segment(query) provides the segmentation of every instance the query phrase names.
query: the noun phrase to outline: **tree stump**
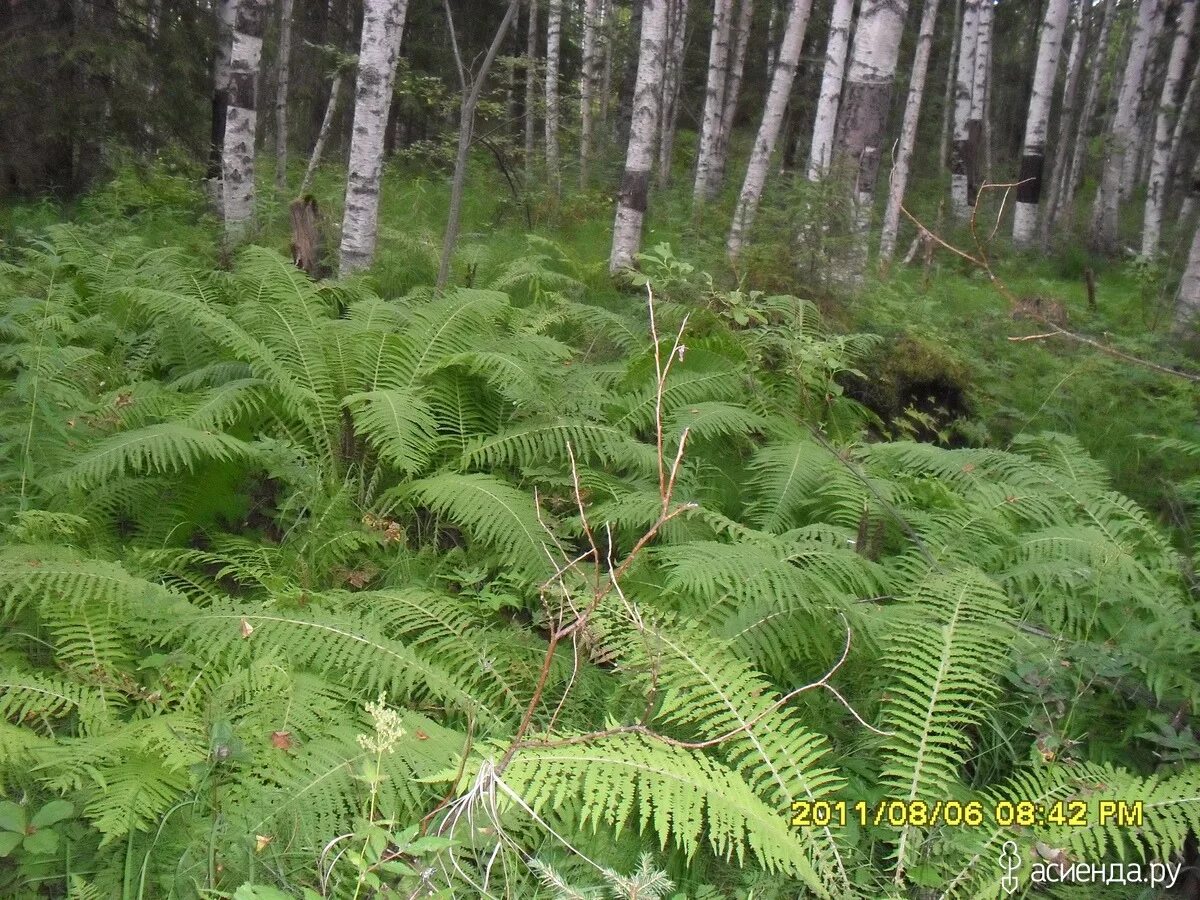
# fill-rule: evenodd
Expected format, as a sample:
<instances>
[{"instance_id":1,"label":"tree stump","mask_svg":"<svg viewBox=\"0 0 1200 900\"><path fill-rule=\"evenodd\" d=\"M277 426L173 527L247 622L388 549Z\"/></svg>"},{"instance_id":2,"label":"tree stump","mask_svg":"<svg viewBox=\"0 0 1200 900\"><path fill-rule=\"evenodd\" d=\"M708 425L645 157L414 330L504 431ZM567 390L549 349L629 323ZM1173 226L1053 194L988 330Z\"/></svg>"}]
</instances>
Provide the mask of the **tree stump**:
<instances>
[{"instance_id":1,"label":"tree stump","mask_svg":"<svg viewBox=\"0 0 1200 900\"><path fill-rule=\"evenodd\" d=\"M290 203L291 233L291 251L294 264L315 280L322 276L321 265L322 246L319 209L315 198L310 195L305 195Z\"/></svg>"}]
</instances>

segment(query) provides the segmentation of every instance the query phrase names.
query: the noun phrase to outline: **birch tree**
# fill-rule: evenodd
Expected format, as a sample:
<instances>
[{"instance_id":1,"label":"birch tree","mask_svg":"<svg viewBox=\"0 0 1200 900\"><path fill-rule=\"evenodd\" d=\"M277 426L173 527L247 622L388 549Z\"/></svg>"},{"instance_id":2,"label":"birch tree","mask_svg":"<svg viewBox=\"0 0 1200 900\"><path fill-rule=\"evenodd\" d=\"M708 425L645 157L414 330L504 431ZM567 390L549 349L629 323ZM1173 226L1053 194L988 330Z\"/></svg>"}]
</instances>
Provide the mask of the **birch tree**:
<instances>
[{"instance_id":1,"label":"birch tree","mask_svg":"<svg viewBox=\"0 0 1200 900\"><path fill-rule=\"evenodd\" d=\"M714 0L713 16L704 108L702 118L695 180L693 192L693 205L698 206L709 200L712 181L711 173L715 162L716 148L724 107L724 93L727 81L729 46L732 24L732 0Z\"/></svg>"},{"instance_id":2,"label":"birch tree","mask_svg":"<svg viewBox=\"0 0 1200 900\"><path fill-rule=\"evenodd\" d=\"M1081 181L1090 129L1098 107L1103 73L1108 52L1112 21L1115 13L1115 0L1106 0L1099 13L1101 17L1099 34L1094 52L1090 54L1091 62L1084 103L1080 113L1079 123L1071 153L1071 161L1065 177L1063 190L1052 214L1056 221L1073 206L1075 193Z\"/></svg>"},{"instance_id":3,"label":"birch tree","mask_svg":"<svg viewBox=\"0 0 1200 900\"><path fill-rule=\"evenodd\" d=\"M1048 0L1042 25L1032 90L1027 114L1014 211L1013 230L1014 244L1021 249L1031 247L1036 240L1049 119L1060 53L1069 9L1068 0Z\"/></svg>"},{"instance_id":4,"label":"birch tree","mask_svg":"<svg viewBox=\"0 0 1200 900\"><path fill-rule=\"evenodd\" d=\"M334 74L324 115L298 193L301 197L308 192L313 177L322 157L324 149L338 105L342 84L345 79L347 69L344 62L340 61L338 67Z\"/></svg>"},{"instance_id":5,"label":"birch tree","mask_svg":"<svg viewBox=\"0 0 1200 900\"><path fill-rule=\"evenodd\" d=\"M1073 11L1074 27L1067 59L1067 67L1053 157L1053 164L1049 181L1050 191L1041 219L1040 242L1044 249L1049 246L1051 228L1055 220L1070 162L1073 133L1075 126L1084 50L1088 36L1088 20L1085 14L1086 3L1077 2Z\"/></svg>"},{"instance_id":6,"label":"birch tree","mask_svg":"<svg viewBox=\"0 0 1200 900\"><path fill-rule=\"evenodd\" d=\"M845 71L846 58L850 40L850 29L856 0L835 0L830 16L828 37L822 77L815 116L807 173L808 181L819 181L827 173L831 161L838 111Z\"/></svg>"},{"instance_id":7,"label":"birch tree","mask_svg":"<svg viewBox=\"0 0 1200 900\"><path fill-rule=\"evenodd\" d=\"M215 210L224 222L225 215L223 185L223 167L224 145L229 97L233 36L238 0L218 0L216 12L216 26L217 32L212 74L213 78L212 111L207 180L209 196Z\"/></svg>"},{"instance_id":8,"label":"birch tree","mask_svg":"<svg viewBox=\"0 0 1200 900\"><path fill-rule=\"evenodd\" d=\"M538 0L529 0L529 8L526 41L525 66L525 114L524 131L525 175L527 185L532 183L535 146L536 112L536 69L538 26Z\"/></svg>"},{"instance_id":9,"label":"birch tree","mask_svg":"<svg viewBox=\"0 0 1200 900\"><path fill-rule=\"evenodd\" d=\"M1169 172L1171 176L1177 174L1179 170L1180 150L1182 146L1185 126L1192 121L1195 114L1197 101L1200 100L1200 57L1194 63L1186 94L1180 106L1172 134L1171 142Z\"/></svg>"},{"instance_id":10,"label":"birch tree","mask_svg":"<svg viewBox=\"0 0 1200 900\"><path fill-rule=\"evenodd\" d=\"M1200 205L1200 153L1197 153L1190 174L1187 186L1187 192L1181 205L1178 220L1181 225L1186 225L1191 219L1193 214Z\"/></svg>"},{"instance_id":11,"label":"birch tree","mask_svg":"<svg viewBox=\"0 0 1200 900\"><path fill-rule=\"evenodd\" d=\"M754 0L741 0L738 17L734 25L731 38L733 46L723 101L723 106L714 153L714 159L709 171L710 182L708 195L713 196L720 190L723 183L728 161L729 150L740 94L753 16Z\"/></svg>"},{"instance_id":12,"label":"birch tree","mask_svg":"<svg viewBox=\"0 0 1200 900\"><path fill-rule=\"evenodd\" d=\"M288 105L293 5L293 0L281 0L280 7L279 55L278 66L278 82L275 101L275 153L276 159L275 184L281 190L286 190L287 185L288 129Z\"/></svg>"},{"instance_id":13,"label":"birch tree","mask_svg":"<svg viewBox=\"0 0 1200 900\"><path fill-rule=\"evenodd\" d=\"M895 160L891 171L888 198L882 229L880 247L880 263L884 268L890 263L894 255L900 216L900 208L905 194L911 160L915 144L938 8L938 0L925 0L914 55L908 95Z\"/></svg>"},{"instance_id":14,"label":"birch tree","mask_svg":"<svg viewBox=\"0 0 1200 900\"><path fill-rule=\"evenodd\" d=\"M382 169L385 131L391 102L394 78L408 0L363 0L363 21L355 95L355 101L340 249L340 272L343 276L369 267L373 261L376 244L380 181Z\"/></svg>"},{"instance_id":15,"label":"birch tree","mask_svg":"<svg viewBox=\"0 0 1200 900\"><path fill-rule=\"evenodd\" d=\"M1169 175L1173 125L1177 101L1192 32L1195 24L1198 0L1181 0L1175 34L1164 79L1156 117L1156 125L1144 213L1141 255L1146 258L1152 258L1157 254L1163 220L1166 188Z\"/></svg>"},{"instance_id":16,"label":"birch tree","mask_svg":"<svg viewBox=\"0 0 1200 900\"><path fill-rule=\"evenodd\" d=\"M942 110L943 119L939 149L939 171L946 169L949 159L949 143L953 125L954 92L960 42L958 37L961 28L963 0L954 0L954 17L950 33L951 37L951 52L947 64Z\"/></svg>"},{"instance_id":17,"label":"birch tree","mask_svg":"<svg viewBox=\"0 0 1200 900\"><path fill-rule=\"evenodd\" d=\"M591 150L593 125L593 96L595 91L597 46L597 33L599 18L599 0L585 0L583 15L582 67L580 82L580 188L586 187Z\"/></svg>"},{"instance_id":18,"label":"birch tree","mask_svg":"<svg viewBox=\"0 0 1200 900\"><path fill-rule=\"evenodd\" d=\"M968 129L975 72L975 59L980 7L984 0L964 0L955 82L953 142L951 156L951 204L955 218L964 221L969 217Z\"/></svg>"},{"instance_id":19,"label":"birch tree","mask_svg":"<svg viewBox=\"0 0 1200 900\"><path fill-rule=\"evenodd\" d=\"M732 261L737 262L756 216L770 166L770 160L778 142L785 110L792 87L811 8L811 0L793 0L786 23L761 121L753 147L726 244L727 254Z\"/></svg>"},{"instance_id":20,"label":"birch tree","mask_svg":"<svg viewBox=\"0 0 1200 900\"><path fill-rule=\"evenodd\" d=\"M234 14L229 69L226 116L222 158L225 231L228 238L234 240L244 237L253 220L255 196L254 168L257 113L258 75L267 11L267 0L238 0Z\"/></svg>"},{"instance_id":21,"label":"birch tree","mask_svg":"<svg viewBox=\"0 0 1200 900\"><path fill-rule=\"evenodd\" d=\"M1182 329L1189 326L1194 327L1200 317L1200 224L1198 224L1193 237L1188 258L1178 292L1175 314L1176 327Z\"/></svg>"},{"instance_id":22,"label":"birch tree","mask_svg":"<svg viewBox=\"0 0 1200 900\"><path fill-rule=\"evenodd\" d=\"M1157 25L1163 15L1163 0L1140 0L1137 20L1123 74L1115 112L1109 134L1099 190L1097 194L1097 217L1094 223L1091 241L1093 248L1099 252L1111 254L1117 250L1120 195L1120 181L1134 138L1142 79L1151 38L1157 32Z\"/></svg>"},{"instance_id":23,"label":"birch tree","mask_svg":"<svg viewBox=\"0 0 1200 900\"><path fill-rule=\"evenodd\" d=\"M847 72L834 155L858 164L853 191L855 202L855 226L858 234L864 235L869 226L891 94L907 10L907 0L863 0Z\"/></svg>"},{"instance_id":24,"label":"birch tree","mask_svg":"<svg viewBox=\"0 0 1200 900\"><path fill-rule=\"evenodd\" d=\"M673 157L684 57L684 44L688 7L688 0L668 0L667 48L662 85L660 137L658 167L659 183L664 186L669 182Z\"/></svg>"},{"instance_id":25,"label":"birch tree","mask_svg":"<svg viewBox=\"0 0 1200 900\"><path fill-rule=\"evenodd\" d=\"M613 273L632 266L640 245L644 215L647 208L650 176L654 158L655 130L659 115L667 22L667 0L643 0L641 28L630 131L623 174L618 197L609 267Z\"/></svg>"},{"instance_id":26,"label":"birch tree","mask_svg":"<svg viewBox=\"0 0 1200 900\"><path fill-rule=\"evenodd\" d=\"M979 6L978 11L970 110L967 126L968 149L966 156L968 179L968 204L974 206L984 167L983 163L990 145L990 130L987 126L988 97L990 89L992 31L994 19L994 5L992 0L983 0Z\"/></svg>"},{"instance_id":27,"label":"birch tree","mask_svg":"<svg viewBox=\"0 0 1200 900\"><path fill-rule=\"evenodd\" d=\"M558 88L562 17L562 0L548 0L548 11L545 82L545 150L548 175L556 194L561 191L561 174L558 136L559 126L559 99Z\"/></svg>"}]
</instances>

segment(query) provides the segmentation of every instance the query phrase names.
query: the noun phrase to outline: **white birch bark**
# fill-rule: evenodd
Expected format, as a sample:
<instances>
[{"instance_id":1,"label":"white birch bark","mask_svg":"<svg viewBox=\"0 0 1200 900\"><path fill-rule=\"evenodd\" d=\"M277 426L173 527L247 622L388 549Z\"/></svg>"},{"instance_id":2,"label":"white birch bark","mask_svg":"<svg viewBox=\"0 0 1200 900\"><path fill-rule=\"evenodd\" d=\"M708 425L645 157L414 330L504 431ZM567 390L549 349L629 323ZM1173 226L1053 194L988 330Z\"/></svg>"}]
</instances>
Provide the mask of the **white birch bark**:
<instances>
[{"instance_id":1,"label":"white birch bark","mask_svg":"<svg viewBox=\"0 0 1200 900\"><path fill-rule=\"evenodd\" d=\"M593 97L595 92L597 44L597 34L599 15L599 0L584 0L583 21L582 64L580 83L580 188L586 187L592 146L593 118Z\"/></svg>"},{"instance_id":2,"label":"white birch bark","mask_svg":"<svg viewBox=\"0 0 1200 900\"><path fill-rule=\"evenodd\" d=\"M784 31L760 126L758 130L726 244L727 255L736 263L748 237L755 218L767 177L771 158L778 142L785 110L792 87L811 8L811 0L793 0Z\"/></svg>"},{"instance_id":3,"label":"white birch bark","mask_svg":"<svg viewBox=\"0 0 1200 900\"><path fill-rule=\"evenodd\" d=\"M883 222L880 245L880 263L883 268L889 265L894 255L901 212L900 208L904 198L912 156L915 145L938 8L938 0L925 0L913 61L909 89L895 162L891 171L888 199Z\"/></svg>"},{"instance_id":4,"label":"white birch bark","mask_svg":"<svg viewBox=\"0 0 1200 900\"><path fill-rule=\"evenodd\" d=\"M1137 21L1123 75L1117 105L1108 139L1100 186L1097 196L1097 219L1094 225L1091 242L1094 249L1107 254L1115 253L1118 247L1118 235L1120 192L1120 180L1133 142L1143 74L1150 42L1163 15L1163 0L1140 0Z\"/></svg>"},{"instance_id":5,"label":"white birch bark","mask_svg":"<svg viewBox=\"0 0 1200 900\"><path fill-rule=\"evenodd\" d=\"M223 165L224 143L229 99L230 77L230 62L232 51L234 25L237 9L237 0L218 0L216 20L217 32L213 65L212 119L208 165L206 180L209 197L217 214L224 220Z\"/></svg>"},{"instance_id":6,"label":"white birch bark","mask_svg":"<svg viewBox=\"0 0 1200 900\"><path fill-rule=\"evenodd\" d=\"M988 97L990 87L992 30L994 18L994 4L989 0L983 0L978 8L977 33L975 48L970 111L967 125L968 203L974 206L985 162L990 135L986 118Z\"/></svg>"},{"instance_id":7,"label":"white birch bark","mask_svg":"<svg viewBox=\"0 0 1200 900\"><path fill-rule=\"evenodd\" d=\"M556 194L561 191L561 175L558 133L559 129L559 93L558 88L562 19L562 0L548 0L548 11L545 82L545 150L548 175Z\"/></svg>"},{"instance_id":8,"label":"white birch bark","mask_svg":"<svg viewBox=\"0 0 1200 900\"><path fill-rule=\"evenodd\" d=\"M957 69L958 54L961 42L958 38L961 28L963 0L954 0L954 16L951 32L951 53L947 65L947 70L942 107L943 120L939 150L939 171L946 169L949 159L949 144L953 123L953 109L955 80Z\"/></svg>"},{"instance_id":9,"label":"white birch bark","mask_svg":"<svg viewBox=\"0 0 1200 900\"><path fill-rule=\"evenodd\" d=\"M773 73L775 67L778 47L776 39L778 16L778 6L779 0L770 0L767 28L766 43L766 70L768 74Z\"/></svg>"},{"instance_id":10,"label":"white birch bark","mask_svg":"<svg viewBox=\"0 0 1200 900\"><path fill-rule=\"evenodd\" d=\"M538 23L538 0L530 0L529 7L526 42L525 65L525 118L524 129L525 175L527 185L532 183L535 145L536 121L537 117L535 111L537 95L536 86L536 70Z\"/></svg>"},{"instance_id":11,"label":"white birch bark","mask_svg":"<svg viewBox=\"0 0 1200 900\"><path fill-rule=\"evenodd\" d=\"M1070 158L1084 48L1087 42L1088 33L1085 11L1086 4L1072 0L1075 4L1072 11L1074 26L1067 62L1067 67L1054 147L1053 164L1049 181L1050 191L1041 221L1040 242L1044 249L1048 247L1050 234L1062 194Z\"/></svg>"},{"instance_id":12,"label":"white birch bark","mask_svg":"<svg viewBox=\"0 0 1200 900\"><path fill-rule=\"evenodd\" d=\"M267 0L239 0L236 6L229 66L228 100L222 158L225 232L228 239L234 241L243 238L253 223L255 196L254 166L257 112L258 74L267 10Z\"/></svg>"},{"instance_id":13,"label":"white birch bark","mask_svg":"<svg viewBox=\"0 0 1200 900\"><path fill-rule=\"evenodd\" d=\"M1198 0L1182 0L1179 10L1176 30L1162 88L1156 119L1156 126L1145 208L1141 252L1143 257L1152 258L1157 254L1161 234L1167 182L1169 174L1172 135L1176 105L1192 32L1195 24Z\"/></svg>"},{"instance_id":14,"label":"white birch bark","mask_svg":"<svg viewBox=\"0 0 1200 900\"><path fill-rule=\"evenodd\" d=\"M970 208L968 197L968 122L970 118L972 93L974 83L976 46L978 35L979 8L983 0L964 0L964 4L959 44L957 68L955 79L953 139L951 157L951 205L954 216L962 222L969 218Z\"/></svg>"},{"instance_id":15,"label":"white birch bark","mask_svg":"<svg viewBox=\"0 0 1200 900\"><path fill-rule=\"evenodd\" d=\"M286 190L287 186L288 128L288 104L293 6L293 0L281 0L280 9L280 27L277 87L275 102L275 150L276 160L275 183L280 190Z\"/></svg>"},{"instance_id":16,"label":"white birch bark","mask_svg":"<svg viewBox=\"0 0 1200 900\"><path fill-rule=\"evenodd\" d=\"M654 158L656 124L659 117L667 23L667 0L644 0L630 132L614 225L609 271L613 273L632 266L640 246L643 222L647 205L650 176Z\"/></svg>"},{"instance_id":17,"label":"white birch bark","mask_svg":"<svg viewBox=\"0 0 1200 900\"><path fill-rule=\"evenodd\" d=\"M1038 213L1041 194L1049 120L1057 71L1069 8L1068 0L1048 0L1042 25L1032 90L1027 114L1014 211L1013 230L1013 242L1019 248L1029 248L1035 244L1038 231Z\"/></svg>"},{"instance_id":18,"label":"white birch bark","mask_svg":"<svg viewBox=\"0 0 1200 900\"><path fill-rule=\"evenodd\" d=\"M1072 207L1075 194L1082 178L1090 129L1099 101L1102 76L1108 52L1109 38L1117 0L1107 0L1099 13L1102 18L1099 34L1094 52L1089 55L1092 61L1088 79L1088 84L1071 155L1071 161L1065 177L1064 187L1053 215L1056 221Z\"/></svg>"},{"instance_id":19,"label":"white birch bark","mask_svg":"<svg viewBox=\"0 0 1200 900\"><path fill-rule=\"evenodd\" d=\"M1168 171L1168 178L1173 177L1179 173L1180 150L1186 124L1193 120L1197 100L1200 96L1200 57L1194 63L1187 91L1179 109L1171 139L1170 160Z\"/></svg>"},{"instance_id":20,"label":"white birch bark","mask_svg":"<svg viewBox=\"0 0 1200 900\"><path fill-rule=\"evenodd\" d=\"M308 190L317 167L320 162L338 104L343 80L345 76L340 68L335 75L330 88L330 93L323 119L303 178L298 193L302 197Z\"/></svg>"},{"instance_id":21,"label":"white birch bark","mask_svg":"<svg viewBox=\"0 0 1200 900\"><path fill-rule=\"evenodd\" d=\"M752 24L754 0L741 0L739 14L732 31L733 47L723 101L723 106L712 164L709 169L708 196L715 196L722 186L727 166L729 150L742 82L747 49Z\"/></svg>"},{"instance_id":22,"label":"white birch bark","mask_svg":"<svg viewBox=\"0 0 1200 900\"><path fill-rule=\"evenodd\" d=\"M838 111L845 71L846 58L850 40L850 28L854 12L855 0L834 0L829 23L829 31L823 71L813 129L807 173L808 181L819 181L827 172L831 161Z\"/></svg>"},{"instance_id":23,"label":"white birch bark","mask_svg":"<svg viewBox=\"0 0 1200 900\"><path fill-rule=\"evenodd\" d=\"M1195 326L1200 317L1200 224L1198 224L1193 237L1187 262L1180 285L1176 303L1175 320L1177 328L1182 329Z\"/></svg>"},{"instance_id":24,"label":"white birch bark","mask_svg":"<svg viewBox=\"0 0 1200 900\"><path fill-rule=\"evenodd\" d=\"M706 97L702 120L693 197L693 207L698 206L710 199L709 191L712 180L711 171L715 161L715 153L724 107L724 93L727 82L729 47L732 24L732 0L714 0L713 17L706 87Z\"/></svg>"},{"instance_id":25,"label":"white birch bark","mask_svg":"<svg viewBox=\"0 0 1200 900\"><path fill-rule=\"evenodd\" d=\"M354 113L340 251L340 272L343 276L369 267L373 261L376 243L380 184L383 160L384 140L408 0L364 0L358 71L356 81Z\"/></svg>"},{"instance_id":26,"label":"white birch bark","mask_svg":"<svg viewBox=\"0 0 1200 900\"><path fill-rule=\"evenodd\" d=\"M835 156L856 164L856 176L853 191L855 202L855 228L858 235L864 237L870 223L878 171L881 159L892 86L896 70L907 10L907 0L863 0L849 63L834 152ZM865 264L865 251L858 259L858 275Z\"/></svg>"},{"instance_id":27,"label":"white birch bark","mask_svg":"<svg viewBox=\"0 0 1200 900\"><path fill-rule=\"evenodd\" d=\"M658 161L658 178L660 186L666 186L670 180L680 96L685 32L689 0L668 0L668 21L666 54L662 84L661 111L661 122Z\"/></svg>"},{"instance_id":28,"label":"white birch bark","mask_svg":"<svg viewBox=\"0 0 1200 900\"><path fill-rule=\"evenodd\" d=\"M611 83L613 56L612 49L612 39L610 31L611 19L611 0L602 0L602 53L603 59L600 92L600 101L599 116L601 123L608 124L611 93Z\"/></svg>"}]
</instances>

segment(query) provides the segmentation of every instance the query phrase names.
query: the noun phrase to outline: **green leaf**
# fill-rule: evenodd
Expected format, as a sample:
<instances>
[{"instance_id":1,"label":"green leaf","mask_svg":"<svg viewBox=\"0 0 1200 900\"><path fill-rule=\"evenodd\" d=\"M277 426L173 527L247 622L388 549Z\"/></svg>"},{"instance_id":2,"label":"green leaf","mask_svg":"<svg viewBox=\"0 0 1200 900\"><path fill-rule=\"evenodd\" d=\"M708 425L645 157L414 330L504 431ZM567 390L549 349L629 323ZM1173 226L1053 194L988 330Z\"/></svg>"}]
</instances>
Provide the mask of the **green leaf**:
<instances>
[{"instance_id":1,"label":"green leaf","mask_svg":"<svg viewBox=\"0 0 1200 900\"><path fill-rule=\"evenodd\" d=\"M51 854L56 850L59 840L59 836L57 832L51 829L45 829L26 836L23 845L25 850L29 853L38 855Z\"/></svg>"},{"instance_id":2,"label":"green leaf","mask_svg":"<svg viewBox=\"0 0 1200 900\"><path fill-rule=\"evenodd\" d=\"M20 845L23 839L23 835L18 833L8 831L0 832L0 858L7 857L16 847Z\"/></svg>"},{"instance_id":3,"label":"green leaf","mask_svg":"<svg viewBox=\"0 0 1200 900\"><path fill-rule=\"evenodd\" d=\"M24 808L11 801L0 801L0 830L24 834L26 821Z\"/></svg>"},{"instance_id":4,"label":"green leaf","mask_svg":"<svg viewBox=\"0 0 1200 900\"><path fill-rule=\"evenodd\" d=\"M74 808L71 802L59 799L51 801L41 808L32 818L30 824L36 828L44 828L70 817L74 814Z\"/></svg>"}]
</instances>

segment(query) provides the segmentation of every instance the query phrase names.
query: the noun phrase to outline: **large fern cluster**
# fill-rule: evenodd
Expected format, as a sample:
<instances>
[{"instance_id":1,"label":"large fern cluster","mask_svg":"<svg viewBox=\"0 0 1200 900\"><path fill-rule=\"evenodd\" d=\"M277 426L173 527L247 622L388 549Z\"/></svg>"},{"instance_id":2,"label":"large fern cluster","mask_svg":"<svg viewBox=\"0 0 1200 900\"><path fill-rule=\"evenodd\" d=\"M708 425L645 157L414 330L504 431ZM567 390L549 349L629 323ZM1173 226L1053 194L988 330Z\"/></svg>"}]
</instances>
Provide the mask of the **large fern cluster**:
<instances>
[{"instance_id":1,"label":"large fern cluster","mask_svg":"<svg viewBox=\"0 0 1200 900\"><path fill-rule=\"evenodd\" d=\"M85 887L110 896L191 896L253 882L293 893L358 894L364 868L419 891L452 884L461 896L572 896L603 884L678 885L682 896L869 896L926 889L972 898L999 890L992 870L975 864L1007 839L1061 849L1074 860L1171 859L1200 825L1199 776L1180 721L1198 699L1194 611L1178 553L1069 437L1040 434L1002 451L863 441L866 413L841 396L836 381L871 339L826 335L811 305L789 297L764 299L754 328L668 294L656 304L661 333L686 325L680 347L648 339L645 305L590 302L586 274L541 243L488 287L381 300L364 283L315 285L270 250L247 248L232 273L199 270L174 251L104 244L62 227L0 272L6 302L0 324L0 509L7 540L0 552L0 789L20 805L64 797L74 805L69 840L47 855L16 853L0 877L26 891L86 868ZM1031 796L1146 799L1145 822L1136 830L981 827L790 825L794 804ZM383 749L365 705L383 695L398 715ZM663 467L686 441L665 516ZM396 836L416 824L448 842L406 845ZM560 635L564 615L594 603L581 629ZM674 352L669 379L657 382L665 352Z\"/></svg>"}]
</instances>

